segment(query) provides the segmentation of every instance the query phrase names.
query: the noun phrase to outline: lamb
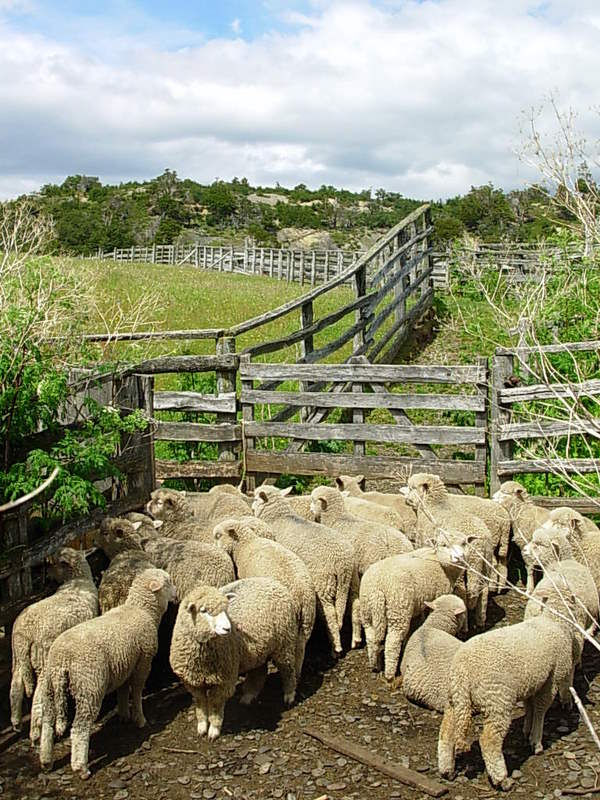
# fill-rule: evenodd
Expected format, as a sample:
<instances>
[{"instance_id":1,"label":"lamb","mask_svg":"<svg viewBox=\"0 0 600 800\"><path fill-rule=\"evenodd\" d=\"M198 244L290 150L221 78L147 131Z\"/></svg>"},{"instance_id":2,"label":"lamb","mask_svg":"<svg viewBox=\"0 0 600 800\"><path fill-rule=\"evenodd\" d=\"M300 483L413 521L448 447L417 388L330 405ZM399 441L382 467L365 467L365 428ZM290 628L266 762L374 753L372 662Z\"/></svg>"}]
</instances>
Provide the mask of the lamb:
<instances>
[{"instance_id":1,"label":"lamb","mask_svg":"<svg viewBox=\"0 0 600 800\"><path fill-rule=\"evenodd\" d=\"M567 507L560 507L551 511L548 518L544 523L543 527L549 527L556 528L566 535L572 547L573 557L579 562L589 568L596 587L600 593L600 538L597 528L592 521L588 519L575 510Z\"/></svg>"},{"instance_id":2,"label":"lamb","mask_svg":"<svg viewBox=\"0 0 600 800\"><path fill-rule=\"evenodd\" d=\"M186 493L168 489L159 489L152 492L150 501L146 504L146 511L156 519L164 521L161 530L162 535L182 540L194 540L209 543L213 541L212 532L215 524L223 519L247 515L249 511L247 503L241 498L228 493L198 494L194 497L202 497L201 503Z\"/></svg>"},{"instance_id":3,"label":"lamb","mask_svg":"<svg viewBox=\"0 0 600 800\"><path fill-rule=\"evenodd\" d=\"M211 544L194 541L179 541L159 536L155 536L147 538L139 536L133 525L124 519L116 518L106 522L106 526L112 525L113 537L112 552L119 546L128 550L136 548L143 551L152 564L156 567L167 571L176 590L177 595L180 599L199 583L217 586L223 585L233 580L235 576L232 562L228 555Z\"/></svg>"},{"instance_id":4,"label":"lamb","mask_svg":"<svg viewBox=\"0 0 600 800\"><path fill-rule=\"evenodd\" d=\"M317 523L306 520L295 514L274 487L263 486L255 489L254 514L271 526L276 540L300 557L307 567L313 581L317 597L317 612L325 621L329 637L336 655L342 652L340 633L354 569L353 547L333 530Z\"/></svg>"},{"instance_id":5,"label":"lamb","mask_svg":"<svg viewBox=\"0 0 600 800\"><path fill-rule=\"evenodd\" d=\"M416 532L416 515L414 510L406 503L406 499L400 494L385 493L376 491L364 492L359 485L364 479L364 475L351 476L341 475L336 478L336 485L342 491L346 491L352 496L391 508L399 515L400 528L413 542Z\"/></svg>"},{"instance_id":6,"label":"lamb","mask_svg":"<svg viewBox=\"0 0 600 800\"><path fill-rule=\"evenodd\" d=\"M79 623L98 615L98 593L84 552L65 547L47 559L49 565L48 576L61 584L53 595L30 605L21 612L15 621L12 632L12 672L10 690L11 724L15 731L21 730L22 720L22 707L24 695L31 697L44 669L51 644L64 631ZM30 736L34 742L39 738L40 727L39 706L33 703Z\"/></svg>"},{"instance_id":7,"label":"lamb","mask_svg":"<svg viewBox=\"0 0 600 800\"><path fill-rule=\"evenodd\" d=\"M412 542L415 538L414 528L405 532L404 530L402 518L394 509L366 500L361 497L357 497L351 496L348 492L343 491L344 502L348 512L358 517L371 521L375 521L395 528L405 534Z\"/></svg>"},{"instance_id":8,"label":"lamb","mask_svg":"<svg viewBox=\"0 0 600 800\"><path fill-rule=\"evenodd\" d=\"M239 675L247 674L240 702L248 704L258 696L266 681L268 660L273 660L281 676L285 704L290 705L294 701L297 681L296 666L297 642L299 634L298 622L290 594L279 581L263 577L241 579L220 589L203 586L195 588L181 601L174 629L170 654L170 665L193 697L196 705L197 733L212 741L221 734L225 704L234 694Z\"/></svg>"},{"instance_id":9,"label":"lamb","mask_svg":"<svg viewBox=\"0 0 600 800\"><path fill-rule=\"evenodd\" d=\"M250 509L252 503L252 499L241 491L241 489L230 484L217 484L212 486L208 493L209 495L214 494L222 494L231 495L243 499Z\"/></svg>"},{"instance_id":10,"label":"lamb","mask_svg":"<svg viewBox=\"0 0 600 800\"><path fill-rule=\"evenodd\" d=\"M492 539L486 524L478 517L464 510L453 502L442 480L437 475L426 473L413 474L409 479L407 500L417 511L418 530L425 542L430 542L446 529L460 530L467 538L465 574L456 591L464 600L468 610L472 614L475 626L481 627L485 625L494 547Z\"/></svg>"},{"instance_id":11,"label":"lamb","mask_svg":"<svg viewBox=\"0 0 600 800\"><path fill-rule=\"evenodd\" d=\"M174 588L166 571L150 568L134 579L125 604L87 622L83 622L60 635L51 646L43 679L41 698L42 724L40 759L42 769L52 769L54 734L63 735L67 727L67 697L72 696L75 706L75 715L71 731L71 768L84 779L89 777L88 760L89 741L93 724L99 714L104 695L117 690L118 709L121 720L128 720L131 715L138 728L146 725L142 707L142 690L149 674L152 660L158 649L158 626L169 602L175 598ZM129 705L130 689L132 701L132 714Z\"/></svg>"},{"instance_id":12,"label":"lamb","mask_svg":"<svg viewBox=\"0 0 600 800\"><path fill-rule=\"evenodd\" d=\"M544 577L536 586L526 606L524 619L539 615L541 610L540 597L554 596L558 601L563 600L563 614L573 614L573 620L582 628L593 632L600 610L598 590L588 567L574 560L571 545L561 529L543 526L535 531L531 541L525 548L532 561L540 565L544 572ZM571 609L565 598L576 598L575 608Z\"/></svg>"},{"instance_id":13,"label":"lamb","mask_svg":"<svg viewBox=\"0 0 600 800\"><path fill-rule=\"evenodd\" d=\"M164 521L155 519L144 513L136 512L129 512L124 515L124 518L133 523L139 523L138 529L141 528L145 535L152 536L150 535L163 534L160 530Z\"/></svg>"},{"instance_id":14,"label":"lamb","mask_svg":"<svg viewBox=\"0 0 600 800\"><path fill-rule=\"evenodd\" d=\"M462 643L456 635L467 612L464 602L458 597L452 594L445 594L424 605L432 611L425 621L410 637L405 648L400 667L403 691L407 699L443 713L448 700L449 680L449 669L453 658Z\"/></svg>"},{"instance_id":15,"label":"lamb","mask_svg":"<svg viewBox=\"0 0 600 800\"><path fill-rule=\"evenodd\" d=\"M108 567L103 573L98 590L98 597L100 609L102 614L125 603L133 580L145 570L155 566L149 557L141 550L138 537L134 535L141 528L142 522L132 522L118 518L107 517L102 522L94 538L96 545L102 549L111 561Z\"/></svg>"},{"instance_id":16,"label":"lamb","mask_svg":"<svg viewBox=\"0 0 600 800\"><path fill-rule=\"evenodd\" d=\"M312 496L311 510L314 520L342 533L351 542L354 553L354 562L356 569L356 576L351 585L349 600L351 610L352 630L351 648L358 647L362 639L359 602L359 582L366 569L372 564L388 556L412 551L412 545L408 538L396 529L353 516L346 511L344 499L338 490L330 487L322 486L313 489Z\"/></svg>"},{"instance_id":17,"label":"lamb","mask_svg":"<svg viewBox=\"0 0 600 800\"><path fill-rule=\"evenodd\" d=\"M389 682L395 678L401 650L413 618L424 612L425 602L434 600L441 595L452 592L455 584L462 574L465 555L466 538L461 532L447 531L437 542L435 547L422 548L406 554L389 557L370 566L362 577L359 596L361 620L365 631L369 663L372 670L377 671L380 667L381 653L384 648L384 675Z\"/></svg>"},{"instance_id":18,"label":"lamb","mask_svg":"<svg viewBox=\"0 0 600 800\"><path fill-rule=\"evenodd\" d=\"M295 667L297 678L301 674L306 644L311 635L314 624L316 611L316 596L313 582L305 564L296 554L274 541L266 540L259 535L264 523L253 517L246 517L241 520L231 519L218 524L214 530L215 541L233 560L238 578L261 577L270 577L280 581L290 592L295 612L300 624L300 633L298 637Z\"/></svg>"},{"instance_id":19,"label":"lamb","mask_svg":"<svg viewBox=\"0 0 600 800\"><path fill-rule=\"evenodd\" d=\"M277 487L270 487L276 489L279 493L280 497L284 498L289 506L295 514L309 521L315 521L311 511L311 504L312 500L311 495L291 495L292 487L287 487L284 489L277 489Z\"/></svg>"},{"instance_id":20,"label":"lamb","mask_svg":"<svg viewBox=\"0 0 600 800\"><path fill-rule=\"evenodd\" d=\"M531 539L535 530L541 526L549 517L549 512L545 509L539 508L533 504L526 489L520 484L514 481L506 481L501 485L499 490L494 494L492 499L502 505L509 513L512 524L513 541L522 553L525 546ZM528 561L528 556L523 557L527 573L526 589L528 593L532 593L535 583L534 564Z\"/></svg>"},{"instance_id":21,"label":"lamb","mask_svg":"<svg viewBox=\"0 0 600 800\"><path fill-rule=\"evenodd\" d=\"M495 787L507 790L511 785L502 751L503 742L511 723L512 714L517 703L524 700L526 709L524 732L536 754L542 751L542 735L545 715L558 691L561 699L567 699L573 666L580 658L580 648L575 637L572 623L556 616L552 607L554 601L550 598L540 615L517 624L495 629L478 635L461 645L451 663L449 699L440 728L438 747L438 767L441 775L450 779L454 775L455 752L469 751L471 722L474 712L483 714L483 729L479 742L490 781Z\"/></svg>"}]
</instances>

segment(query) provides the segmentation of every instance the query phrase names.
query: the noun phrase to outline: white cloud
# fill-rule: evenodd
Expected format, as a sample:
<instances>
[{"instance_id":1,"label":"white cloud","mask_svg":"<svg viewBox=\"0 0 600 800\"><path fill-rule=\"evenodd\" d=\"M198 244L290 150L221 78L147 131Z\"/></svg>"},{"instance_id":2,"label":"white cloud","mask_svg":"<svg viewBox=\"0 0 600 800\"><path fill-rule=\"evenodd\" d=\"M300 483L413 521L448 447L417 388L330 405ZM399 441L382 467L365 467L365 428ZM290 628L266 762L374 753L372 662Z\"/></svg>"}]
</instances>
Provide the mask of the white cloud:
<instances>
[{"instance_id":1,"label":"white cloud","mask_svg":"<svg viewBox=\"0 0 600 800\"><path fill-rule=\"evenodd\" d=\"M239 18L235 18L231 23L230 27L235 34L238 35L242 32L242 28L241 21Z\"/></svg>"},{"instance_id":2,"label":"white cloud","mask_svg":"<svg viewBox=\"0 0 600 800\"><path fill-rule=\"evenodd\" d=\"M596 0L574 0L567 7L559 0L542 4L520 0L406 0L373 5L364 0L333 0L315 4L307 16L286 16L296 27L246 41L239 38L238 19L231 24L235 38L188 41L185 47L160 50L155 36L132 38L105 28L93 52L73 39L70 44L17 30L12 23L0 23L0 106L4 122L0 129L0 196L9 196L62 175L81 172L112 180L149 177L169 167L204 182L239 175L258 183L331 183L352 188L382 187L420 198L450 196L489 180L510 189L528 176L513 155L520 112L537 103L551 90L558 90L562 103L578 108L591 139L599 136L598 115L587 110L595 100L600 56L591 19L597 20Z\"/></svg>"}]
</instances>

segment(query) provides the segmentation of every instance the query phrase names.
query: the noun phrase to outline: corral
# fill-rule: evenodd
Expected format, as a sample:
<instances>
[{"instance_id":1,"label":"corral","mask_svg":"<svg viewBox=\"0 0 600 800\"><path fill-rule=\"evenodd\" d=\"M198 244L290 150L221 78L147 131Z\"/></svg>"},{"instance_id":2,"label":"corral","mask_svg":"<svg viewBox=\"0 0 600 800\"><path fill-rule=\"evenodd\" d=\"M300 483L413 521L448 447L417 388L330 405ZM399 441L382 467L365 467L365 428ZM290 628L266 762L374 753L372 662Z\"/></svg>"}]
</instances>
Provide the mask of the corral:
<instances>
[{"instance_id":1,"label":"corral","mask_svg":"<svg viewBox=\"0 0 600 800\"><path fill-rule=\"evenodd\" d=\"M514 459L510 442L591 432L597 420L575 431L566 421L520 423L512 407L572 390L556 381L549 388L523 378L517 387L507 382L535 353L499 351L493 363L433 367L387 364L404 339L426 314L433 298L426 208L395 228L384 240L332 281L281 308L231 329L158 334L166 338L214 340L215 355L159 357L130 367L111 377L89 379L85 391L100 393L106 402L123 409L144 408L153 420L153 435L124 444L121 468L128 478L111 487L112 514L141 507L156 479L245 480L247 488L282 474L318 475L328 479L345 472L390 481L412 470L438 472L447 483L481 493L517 473L546 471L551 467L546 458ZM197 739L185 717L188 696L157 681L151 737L109 723L96 739L102 759L89 786L96 796L185 797L362 797L367 790L376 798L415 796L415 792L316 743L302 732L306 726L350 738L392 761L435 777L435 750L440 716L409 705L400 692L368 673L364 651L351 652L333 666L324 655L324 640L317 636L311 645L297 706L282 713L277 678L271 676L264 699L249 712L234 702L222 740L212 745ZM518 770L515 793L543 797L564 788L562 764L572 767L565 782L585 789L600 762L575 714L550 713L545 732L552 745L545 756L530 760L518 732L513 731L507 743L510 765ZM93 528L97 518L71 524L44 539L30 540L25 512L1 519L11 549L2 570L2 623L7 625L35 589L43 589L42 561L49 552ZM82 796L82 791L68 773L38 779L35 758L18 742L6 751L9 776L3 787L8 796ZM301 324L296 334L237 351L236 338L283 315L300 311ZM173 462L154 458L153 440L216 443L216 459ZM215 373L215 394L153 390L153 375L176 373ZM313 300L342 281L352 283L356 298L327 317L315 320ZM505 594L491 603L490 622L511 623L521 618L520 602ZM315 336L327 326L350 315L353 321L334 342L315 349ZM479 761L473 779L461 778L454 796L476 797L486 785ZM295 363L259 363L257 357L300 346L300 356ZM561 459L561 468L573 474L597 469L594 459ZM165 418L165 414L214 413L214 422L197 422ZM322 361L351 342L353 351L343 364L327 364ZM585 679L593 681L599 657L593 651L584 659ZM337 442L329 451L306 451L305 444ZM570 351L594 351L598 343L577 344ZM600 391L595 384L578 388L591 398ZM597 509L593 500L577 504L583 512ZM592 707L595 688L591 682L588 697ZM580 694L589 690L579 678Z\"/></svg>"}]
</instances>

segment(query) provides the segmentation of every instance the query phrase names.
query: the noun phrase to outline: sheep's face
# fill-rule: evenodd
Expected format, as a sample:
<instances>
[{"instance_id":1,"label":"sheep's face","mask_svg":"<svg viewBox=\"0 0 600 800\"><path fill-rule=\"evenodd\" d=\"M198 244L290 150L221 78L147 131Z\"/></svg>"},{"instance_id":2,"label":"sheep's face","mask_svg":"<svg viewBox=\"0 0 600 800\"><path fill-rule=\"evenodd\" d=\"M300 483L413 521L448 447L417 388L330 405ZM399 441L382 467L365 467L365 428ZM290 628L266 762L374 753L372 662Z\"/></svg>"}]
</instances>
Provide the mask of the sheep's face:
<instances>
[{"instance_id":1,"label":"sheep's face","mask_svg":"<svg viewBox=\"0 0 600 800\"><path fill-rule=\"evenodd\" d=\"M467 613L467 609L463 600L457 596L452 594L444 594L446 595L441 595L432 602L425 602L425 606L432 610L432 611L439 610L445 611L459 618Z\"/></svg>"},{"instance_id":2,"label":"sheep's face","mask_svg":"<svg viewBox=\"0 0 600 800\"><path fill-rule=\"evenodd\" d=\"M213 530L213 535L216 545L230 555L232 554L235 543L239 541L239 521L231 519L222 522L216 525Z\"/></svg>"},{"instance_id":3,"label":"sheep's face","mask_svg":"<svg viewBox=\"0 0 600 800\"><path fill-rule=\"evenodd\" d=\"M549 529L553 529L558 530L568 538L574 536L579 539L582 535L584 530L583 525L583 517L576 511L567 507L561 507L553 510L550 514L549 519L544 522L542 527Z\"/></svg>"},{"instance_id":4,"label":"sheep's face","mask_svg":"<svg viewBox=\"0 0 600 800\"><path fill-rule=\"evenodd\" d=\"M357 496L363 493L359 484L364 480L364 475L351 476L345 475L340 475L335 479L336 485L339 491L347 491L349 494Z\"/></svg>"},{"instance_id":5,"label":"sheep's face","mask_svg":"<svg viewBox=\"0 0 600 800\"><path fill-rule=\"evenodd\" d=\"M146 511L154 518L158 520L173 520L185 518L191 515L186 510L184 496L174 490L160 489L152 492L150 501L146 504Z\"/></svg>"},{"instance_id":6,"label":"sheep's face","mask_svg":"<svg viewBox=\"0 0 600 800\"><path fill-rule=\"evenodd\" d=\"M444 564L459 565L465 563L467 549L470 543L468 537L457 531L442 530L438 534L435 544L435 549L440 563Z\"/></svg>"},{"instance_id":7,"label":"sheep's face","mask_svg":"<svg viewBox=\"0 0 600 800\"><path fill-rule=\"evenodd\" d=\"M560 559L561 555L561 547L566 545L565 538L560 531L552 527L548 528L544 526L535 531L530 542L523 547L522 553L525 558L538 565L544 568L554 563Z\"/></svg>"},{"instance_id":8,"label":"sheep's face","mask_svg":"<svg viewBox=\"0 0 600 800\"><path fill-rule=\"evenodd\" d=\"M48 569L47 571L50 578L60 583L70 580L73 576L81 572L85 558L85 552L65 547L47 558Z\"/></svg>"},{"instance_id":9,"label":"sheep's face","mask_svg":"<svg viewBox=\"0 0 600 800\"><path fill-rule=\"evenodd\" d=\"M192 593L186 598L184 612L188 614L196 632L198 640L206 641L215 636L225 636L231 632L232 626L227 611L231 594L225 595L216 588L209 591L209 587L205 587Z\"/></svg>"},{"instance_id":10,"label":"sheep's face","mask_svg":"<svg viewBox=\"0 0 600 800\"><path fill-rule=\"evenodd\" d=\"M429 502L444 498L447 492L442 480L436 474L422 473L418 473L411 476L408 480L406 498L407 505L416 510L423 505Z\"/></svg>"},{"instance_id":11,"label":"sheep's face","mask_svg":"<svg viewBox=\"0 0 600 800\"><path fill-rule=\"evenodd\" d=\"M111 518L109 517L102 520L99 530L95 537L95 542L106 554L111 559L125 550L134 549L142 549L141 542L141 537L138 532L142 525L142 521L132 522L124 518Z\"/></svg>"},{"instance_id":12,"label":"sheep's face","mask_svg":"<svg viewBox=\"0 0 600 800\"><path fill-rule=\"evenodd\" d=\"M505 481L493 495L492 499L497 502L504 505L504 504L516 502L526 502L528 495L527 490L520 483L513 481Z\"/></svg>"}]
</instances>

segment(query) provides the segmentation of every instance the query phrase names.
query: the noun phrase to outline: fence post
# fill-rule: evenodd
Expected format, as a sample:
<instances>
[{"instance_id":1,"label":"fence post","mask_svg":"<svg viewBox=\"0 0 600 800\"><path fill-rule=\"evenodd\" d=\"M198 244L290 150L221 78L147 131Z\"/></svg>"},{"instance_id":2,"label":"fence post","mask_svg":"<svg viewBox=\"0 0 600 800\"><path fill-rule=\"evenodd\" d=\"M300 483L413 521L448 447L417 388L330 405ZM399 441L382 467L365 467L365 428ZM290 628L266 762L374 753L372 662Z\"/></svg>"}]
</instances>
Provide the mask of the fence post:
<instances>
[{"instance_id":1,"label":"fence post","mask_svg":"<svg viewBox=\"0 0 600 800\"><path fill-rule=\"evenodd\" d=\"M217 394L231 393L236 391L236 381L237 373L236 369L225 369L218 367L216 371ZM218 339L216 343L216 355L219 356L234 354L236 350L236 341L234 337L229 336L225 336ZM221 441L218 445L219 456L218 454L218 461L232 461L236 460L235 449L235 444ZM216 416L216 423L228 423L235 424L237 421L237 413L218 413Z\"/></svg>"},{"instance_id":2,"label":"fence post","mask_svg":"<svg viewBox=\"0 0 600 800\"><path fill-rule=\"evenodd\" d=\"M314 339L313 335L307 335L300 341L300 352L301 354L300 363L309 363L310 359L310 355L314 349ZM311 300L301 306L301 327L303 330L309 327L313 324L314 317L313 312L313 304ZM313 409L303 406L300 413L301 421L305 422ZM311 383L299 381L299 392L311 391Z\"/></svg>"},{"instance_id":3,"label":"fence post","mask_svg":"<svg viewBox=\"0 0 600 800\"><path fill-rule=\"evenodd\" d=\"M314 249L312 252L311 273L311 277L310 281L311 283L311 287L315 286L316 264L316 252Z\"/></svg>"},{"instance_id":4,"label":"fence post","mask_svg":"<svg viewBox=\"0 0 600 800\"><path fill-rule=\"evenodd\" d=\"M498 471L499 462L503 460L511 460L513 443L509 441L499 441L501 427L510 421L510 410L500 403L500 393L504 387L506 379L514 372L513 355L495 355L492 362L491 390L490 425L490 474L489 478L490 494L498 490L502 481Z\"/></svg>"},{"instance_id":5,"label":"fence post","mask_svg":"<svg viewBox=\"0 0 600 800\"><path fill-rule=\"evenodd\" d=\"M394 318L396 323L400 323L406 316L406 296L403 295L410 284L410 276L405 276L399 279L394 287L394 301L395 305ZM396 260L393 275L403 271L408 260L406 251L399 256L393 256ZM406 229L400 231L395 239L395 245L394 249L397 249L407 242L406 233Z\"/></svg>"},{"instance_id":6,"label":"fence post","mask_svg":"<svg viewBox=\"0 0 600 800\"><path fill-rule=\"evenodd\" d=\"M366 340L365 331L367 311L366 306L362 306L355 311L355 323L363 322L362 326L355 334L353 340L353 354L358 355L364 352ZM353 279L354 292L356 299L363 297L367 292L367 267L364 265L355 272Z\"/></svg>"},{"instance_id":7,"label":"fence post","mask_svg":"<svg viewBox=\"0 0 600 800\"><path fill-rule=\"evenodd\" d=\"M421 261L422 266L420 272L427 271L432 267L432 258L431 253L428 253L429 247L429 236L426 234L422 242L422 249L423 255ZM428 280L421 283L420 292L421 298L433 285L433 273ZM423 233L427 230L431 223L431 209L427 208L423 216Z\"/></svg>"},{"instance_id":8,"label":"fence post","mask_svg":"<svg viewBox=\"0 0 600 800\"><path fill-rule=\"evenodd\" d=\"M476 386L479 393L483 396L484 402L484 409L480 412L475 412L475 428L482 429L485 433L485 439L484 444L475 446L475 461L480 464L483 477L483 483L475 485L475 492L479 495L485 495L485 482L488 454L491 438L488 426L489 412L489 367L487 357L478 357L477 364L484 370L484 381Z\"/></svg>"},{"instance_id":9,"label":"fence post","mask_svg":"<svg viewBox=\"0 0 600 800\"><path fill-rule=\"evenodd\" d=\"M254 403L249 403L242 403L242 421L246 423L254 421ZM256 487L256 477L254 473L250 473L246 470L245 479L246 493L253 494ZM255 448L255 442L254 438L247 437L243 428L242 435L244 438L243 447L243 451L247 453ZM241 379L242 391L253 390L253 384L255 382L251 379L247 380ZM250 365L250 354L240 355L240 366L246 365Z\"/></svg>"}]
</instances>

